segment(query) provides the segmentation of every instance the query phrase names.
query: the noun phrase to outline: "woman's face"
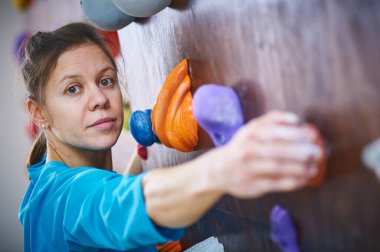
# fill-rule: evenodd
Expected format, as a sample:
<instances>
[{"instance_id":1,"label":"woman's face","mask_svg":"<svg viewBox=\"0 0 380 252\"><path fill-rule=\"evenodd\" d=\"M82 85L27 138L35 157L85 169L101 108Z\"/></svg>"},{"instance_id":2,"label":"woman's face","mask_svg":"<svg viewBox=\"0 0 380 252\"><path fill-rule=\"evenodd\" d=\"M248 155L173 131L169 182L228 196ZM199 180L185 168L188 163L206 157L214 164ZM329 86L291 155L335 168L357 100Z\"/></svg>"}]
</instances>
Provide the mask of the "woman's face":
<instances>
[{"instance_id":1,"label":"woman's face","mask_svg":"<svg viewBox=\"0 0 380 252\"><path fill-rule=\"evenodd\" d=\"M116 143L122 128L123 117L122 104L122 97L116 74L116 70L107 56L97 45L88 43L68 50L59 57L55 68L51 74L46 87L45 108L50 129L60 142L77 148L88 150L105 150L110 148Z\"/></svg>"}]
</instances>

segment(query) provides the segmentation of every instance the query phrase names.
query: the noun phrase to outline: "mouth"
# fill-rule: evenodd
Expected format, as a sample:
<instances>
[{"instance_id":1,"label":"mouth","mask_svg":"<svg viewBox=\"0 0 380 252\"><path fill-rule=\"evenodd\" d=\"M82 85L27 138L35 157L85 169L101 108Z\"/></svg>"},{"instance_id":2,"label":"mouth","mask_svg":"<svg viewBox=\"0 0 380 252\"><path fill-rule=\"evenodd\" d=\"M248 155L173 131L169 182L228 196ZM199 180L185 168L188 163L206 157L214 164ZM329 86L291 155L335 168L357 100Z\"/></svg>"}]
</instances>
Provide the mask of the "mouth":
<instances>
[{"instance_id":1,"label":"mouth","mask_svg":"<svg viewBox=\"0 0 380 252\"><path fill-rule=\"evenodd\" d=\"M103 130L108 130L112 128L116 120L115 118L111 118L107 117L108 118L103 118L96 121L96 122L89 126L89 128L95 128Z\"/></svg>"}]
</instances>

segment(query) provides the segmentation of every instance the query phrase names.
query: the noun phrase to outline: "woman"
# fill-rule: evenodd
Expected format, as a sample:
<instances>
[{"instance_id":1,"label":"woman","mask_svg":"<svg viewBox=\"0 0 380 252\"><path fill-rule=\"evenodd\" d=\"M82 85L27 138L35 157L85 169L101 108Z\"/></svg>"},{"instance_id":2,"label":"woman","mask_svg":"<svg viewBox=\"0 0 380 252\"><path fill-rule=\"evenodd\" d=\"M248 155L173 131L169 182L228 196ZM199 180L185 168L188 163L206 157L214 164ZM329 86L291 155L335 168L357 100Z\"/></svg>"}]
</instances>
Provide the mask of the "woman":
<instances>
[{"instance_id":1,"label":"woman","mask_svg":"<svg viewBox=\"0 0 380 252\"><path fill-rule=\"evenodd\" d=\"M123 176L112 172L111 147L117 142L123 123L122 101L115 62L92 27L86 24L73 23L52 32L40 32L31 37L26 46L26 57L22 66L22 71L28 94L27 106L30 116L43 132L32 149L27 163L31 182L21 206L19 216L24 228L24 241L25 251L86 251L117 250L154 251L154 244L181 239L183 228L195 222L216 202L226 193L241 198L255 198L267 193L293 190L302 187L317 171L317 165L321 158L321 150L314 143L316 133L301 125L295 114L284 112L272 112L250 122L242 128L228 144L223 147L212 150L190 162L166 169L158 169L138 175Z\"/></svg>"}]
</instances>

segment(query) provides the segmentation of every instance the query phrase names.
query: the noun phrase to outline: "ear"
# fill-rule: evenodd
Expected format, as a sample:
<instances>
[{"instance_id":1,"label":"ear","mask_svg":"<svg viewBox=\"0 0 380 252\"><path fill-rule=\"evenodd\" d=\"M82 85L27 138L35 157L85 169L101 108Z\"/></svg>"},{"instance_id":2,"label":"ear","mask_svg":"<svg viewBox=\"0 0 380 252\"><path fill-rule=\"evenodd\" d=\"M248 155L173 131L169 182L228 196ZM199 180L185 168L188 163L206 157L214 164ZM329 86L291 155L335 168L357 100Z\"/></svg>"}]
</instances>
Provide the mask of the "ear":
<instances>
[{"instance_id":1,"label":"ear","mask_svg":"<svg viewBox=\"0 0 380 252\"><path fill-rule=\"evenodd\" d=\"M28 112L30 117L36 125L40 128L45 128L49 125L48 124L47 118L45 112L42 108L42 106L35 101L31 99L29 99L27 100L27 104Z\"/></svg>"}]
</instances>

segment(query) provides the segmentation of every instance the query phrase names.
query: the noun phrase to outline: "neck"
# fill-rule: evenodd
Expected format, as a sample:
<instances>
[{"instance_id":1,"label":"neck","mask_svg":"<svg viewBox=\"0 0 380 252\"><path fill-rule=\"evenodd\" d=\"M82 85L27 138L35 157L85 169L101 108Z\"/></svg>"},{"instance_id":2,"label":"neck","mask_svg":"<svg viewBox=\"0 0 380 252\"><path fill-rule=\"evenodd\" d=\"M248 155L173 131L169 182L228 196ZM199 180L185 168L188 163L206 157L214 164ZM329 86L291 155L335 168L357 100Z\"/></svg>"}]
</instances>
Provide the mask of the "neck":
<instances>
[{"instance_id":1,"label":"neck","mask_svg":"<svg viewBox=\"0 0 380 252\"><path fill-rule=\"evenodd\" d=\"M47 154L46 161L59 161L64 163L71 168L80 166L83 167L93 167L102 169L107 170L112 170L112 160L111 149L103 150L86 150L75 147L62 144L57 145L47 140Z\"/></svg>"}]
</instances>

